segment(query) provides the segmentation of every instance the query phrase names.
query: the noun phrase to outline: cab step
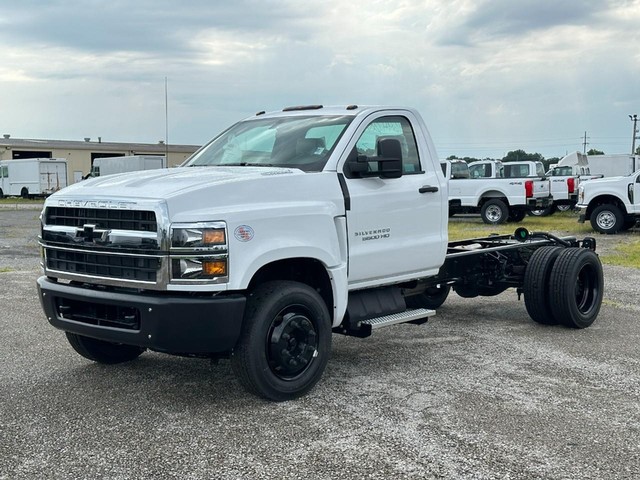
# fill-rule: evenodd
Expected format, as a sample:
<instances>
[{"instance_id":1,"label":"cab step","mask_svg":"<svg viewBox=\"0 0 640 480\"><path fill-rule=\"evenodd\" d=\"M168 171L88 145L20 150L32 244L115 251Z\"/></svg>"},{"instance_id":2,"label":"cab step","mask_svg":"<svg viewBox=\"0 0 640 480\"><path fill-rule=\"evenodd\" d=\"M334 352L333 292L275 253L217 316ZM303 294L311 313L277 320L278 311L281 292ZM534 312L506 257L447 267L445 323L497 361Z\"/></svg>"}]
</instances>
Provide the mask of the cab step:
<instances>
[{"instance_id":1,"label":"cab step","mask_svg":"<svg viewBox=\"0 0 640 480\"><path fill-rule=\"evenodd\" d=\"M435 315L435 310L421 308L416 309L412 309L399 313L387 315L362 321L363 326L368 324L372 330L397 324L410 322L423 323L427 321L429 317Z\"/></svg>"},{"instance_id":2,"label":"cab step","mask_svg":"<svg viewBox=\"0 0 640 480\"><path fill-rule=\"evenodd\" d=\"M345 324L333 329L334 333L357 337L361 338L365 338L371 335L373 330L392 325L403 323L409 323L421 324L427 322L429 317L435 315L435 310L421 308L404 311L400 313L396 313L360 321L355 325L350 328Z\"/></svg>"}]
</instances>

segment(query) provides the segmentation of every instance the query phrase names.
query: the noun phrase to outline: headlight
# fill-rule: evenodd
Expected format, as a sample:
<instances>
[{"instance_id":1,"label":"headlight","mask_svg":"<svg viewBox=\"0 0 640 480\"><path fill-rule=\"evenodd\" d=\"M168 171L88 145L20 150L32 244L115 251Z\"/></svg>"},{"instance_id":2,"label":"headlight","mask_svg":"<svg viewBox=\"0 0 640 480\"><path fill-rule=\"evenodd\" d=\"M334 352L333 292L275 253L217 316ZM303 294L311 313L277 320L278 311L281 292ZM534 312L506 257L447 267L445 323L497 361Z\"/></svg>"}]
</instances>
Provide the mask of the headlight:
<instances>
[{"instance_id":1,"label":"headlight","mask_svg":"<svg viewBox=\"0 0 640 480\"><path fill-rule=\"evenodd\" d=\"M172 224L171 229L171 281L177 283L181 281L188 283L198 282L211 283L222 283L228 281L228 251L226 225L224 222L201 222L185 224Z\"/></svg>"},{"instance_id":2,"label":"headlight","mask_svg":"<svg viewBox=\"0 0 640 480\"><path fill-rule=\"evenodd\" d=\"M178 224L172 225L171 232L171 249L218 249L215 247L224 247L226 250L226 227L224 223L220 222L214 222L210 223Z\"/></svg>"}]
</instances>

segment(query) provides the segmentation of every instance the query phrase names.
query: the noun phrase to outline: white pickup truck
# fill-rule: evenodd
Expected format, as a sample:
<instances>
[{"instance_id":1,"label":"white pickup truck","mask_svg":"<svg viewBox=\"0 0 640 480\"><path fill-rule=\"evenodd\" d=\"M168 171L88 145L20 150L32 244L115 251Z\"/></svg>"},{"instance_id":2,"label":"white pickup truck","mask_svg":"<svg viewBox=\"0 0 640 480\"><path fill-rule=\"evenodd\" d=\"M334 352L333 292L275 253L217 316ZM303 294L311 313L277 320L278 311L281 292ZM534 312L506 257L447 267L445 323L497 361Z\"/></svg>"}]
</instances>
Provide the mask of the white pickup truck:
<instances>
[{"instance_id":1,"label":"white pickup truck","mask_svg":"<svg viewBox=\"0 0 640 480\"><path fill-rule=\"evenodd\" d=\"M228 358L241 383L252 393L278 402L305 394L318 382L330 356L332 333L366 337L378 328L404 322L424 323L445 300L452 287L460 296L496 295L511 287L524 296L527 311L535 322L586 328L598 317L603 291L602 269L592 238L557 237L520 228L512 235L498 235L448 243L447 183L426 127L416 110L397 107L325 107L313 105L260 114L233 125L193 155L182 167L100 177L75 184L47 198L41 216L42 277L37 280L40 301L50 324L66 332L67 341L82 357L105 364L133 361L146 350L213 359Z\"/></svg>"},{"instance_id":2,"label":"white pickup truck","mask_svg":"<svg viewBox=\"0 0 640 480\"><path fill-rule=\"evenodd\" d=\"M632 228L640 218L640 169L631 175L615 177L608 177L590 180L579 185L577 210L579 214L579 222L590 221L592 228L601 233L612 234Z\"/></svg>"},{"instance_id":3,"label":"white pickup truck","mask_svg":"<svg viewBox=\"0 0 640 480\"><path fill-rule=\"evenodd\" d=\"M449 204L450 216L459 213L479 213L484 223L491 224L499 224L508 221L518 222L522 220L528 211L547 208L554 202L550 192L550 185L543 172L541 177L524 178L530 175L519 176L518 172L529 165L516 166L514 162L505 163L498 161L487 160L469 163L469 178L458 177L451 178L449 184ZM536 162L521 162L532 164Z\"/></svg>"}]
</instances>

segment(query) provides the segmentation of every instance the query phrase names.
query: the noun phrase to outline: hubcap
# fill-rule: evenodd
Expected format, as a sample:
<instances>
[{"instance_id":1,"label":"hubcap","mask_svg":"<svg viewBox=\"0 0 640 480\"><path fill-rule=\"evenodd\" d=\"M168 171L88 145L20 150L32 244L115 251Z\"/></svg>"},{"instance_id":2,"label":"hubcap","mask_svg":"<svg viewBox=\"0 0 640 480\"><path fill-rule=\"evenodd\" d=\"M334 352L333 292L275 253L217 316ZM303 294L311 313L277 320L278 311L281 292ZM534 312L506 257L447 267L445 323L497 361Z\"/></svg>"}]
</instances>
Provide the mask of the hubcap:
<instances>
[{"instance_id":1,"label":"hubcap","mask_svg":"<svg viewBox=\"0 0 640 480\"><path fill-rule=\"evenodd\" d=\"M317 354L318 338L316 329L312 321L305 312L298 311L301 309L285 309L273 320L268 336L268 342L267 355L270 368L279 378L290 380L302 374L312 363Z\"/></svg>"},{"instance_id":2,"label":"hubcap","mask_svg":"<svg viewBox=\"0 0 640 480\"><path fill-rule=\"evenodd\" d=\"M605 230L611 229L615 225L616 219L615 215L609 211L604 211L599 213L596 219L596 222L599 227Z\"/></svg>"},{"instance_id":3,"label":"hubcap","mask_svg":"<svg viewBox=\"0 0 640 480\"><path fill-rule=\"evenodd\" d=\"M495 222L499 221L502 217L503 212L501 208L495 205L490 205L486 210L486 215L489 220L493 222Z\"/></svg>"}]
</instances>

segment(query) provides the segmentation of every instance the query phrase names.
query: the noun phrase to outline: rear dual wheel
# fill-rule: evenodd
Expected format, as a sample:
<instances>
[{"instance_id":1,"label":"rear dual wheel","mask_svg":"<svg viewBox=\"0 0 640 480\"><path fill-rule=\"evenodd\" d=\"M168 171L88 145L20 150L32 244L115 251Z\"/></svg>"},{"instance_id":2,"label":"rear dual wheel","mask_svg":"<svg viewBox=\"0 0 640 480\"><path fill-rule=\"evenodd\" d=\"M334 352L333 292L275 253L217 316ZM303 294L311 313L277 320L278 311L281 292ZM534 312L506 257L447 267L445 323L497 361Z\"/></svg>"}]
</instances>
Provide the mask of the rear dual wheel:
<instances>
[{"instance_id":1,"label":"rear dual wheel","mask_svg":"<svg viewBox=\"0 0 640 480\"><path fill-rule=\"evenodd\" d=\"M583 248L540 247L532 256L525 272L524 285L525 305L529 314L534 321L544 324L561 324L573 328L585 328L591 325L597 317L602 303L604 286L602 266L598 257L593 251Z\"/></svg>"}]
</instances>

